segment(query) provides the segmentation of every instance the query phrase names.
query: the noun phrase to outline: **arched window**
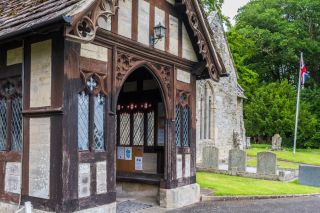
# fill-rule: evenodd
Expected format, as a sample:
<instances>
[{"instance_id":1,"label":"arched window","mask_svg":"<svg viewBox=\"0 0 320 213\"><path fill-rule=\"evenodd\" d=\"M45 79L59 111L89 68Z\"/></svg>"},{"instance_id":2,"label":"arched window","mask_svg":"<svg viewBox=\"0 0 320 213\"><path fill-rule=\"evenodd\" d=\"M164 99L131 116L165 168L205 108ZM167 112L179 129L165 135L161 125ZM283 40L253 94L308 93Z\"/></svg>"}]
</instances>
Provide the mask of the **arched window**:
<instances>
[{"instance_id":1,"label":"arched window","mask_svg":"<svg viewBox=\"0 0 320 213\"><path fill-rule=\"evenodd\" d=\"M200 89L200 139L212 139L213 136L212 131L213 112L212 114L213 106L212 108L213 102L213 91L211 85L207 81Z\"/></svg>"}]
</instances>

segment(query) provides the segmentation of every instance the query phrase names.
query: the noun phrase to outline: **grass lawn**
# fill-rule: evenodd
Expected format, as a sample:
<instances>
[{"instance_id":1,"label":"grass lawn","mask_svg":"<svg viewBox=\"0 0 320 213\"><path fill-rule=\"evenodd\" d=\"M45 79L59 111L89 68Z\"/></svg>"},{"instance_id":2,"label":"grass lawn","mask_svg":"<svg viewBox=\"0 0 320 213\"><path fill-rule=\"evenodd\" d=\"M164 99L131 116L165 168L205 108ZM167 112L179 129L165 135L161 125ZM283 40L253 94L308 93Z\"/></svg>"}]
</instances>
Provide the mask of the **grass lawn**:
<instances>
[{"instance_id":1,"label":"grass lawn","mask_svg":"<svg viewBox=\"0 0 320 213\"><path fill-rule=\"evenodd\" d=\"M278 159L277 164L277 166L281 168L297 169L299 168L299 165L297 164L283 161L279 161ZM251 157L251 159L247 160L247 166L252 167L256 167L257 165L257 161L256 157Z\"/></svg>"},{"instance_id":2,"label":"grass lawn","mask_svg":"<svg viewBox=\"0 0 320 213\"><path fill-rule=\"evenodd\" d=\"M298 185L297 181L293 182L283 182L263 180L247 178L210 173L202 172L197 172L197 183L203 188L208 188L214 190L214 195L218 196L235 195L274 195L297 194L307 194L320 193L320 188L307 186Z\"/></svg>"},{"instance_id":3,"label":"grass lawn","mask_svg":"<svg viewBox=\"0 0 320 213\"><path fill-rule=\"evenodd\" d=\"M318 149L297 149L295 156L292 152L292 150L274 151L273 151L277 156L278 160L289 161L298 163L302 163L314 165L320 165L320 150ZM271 146L262 144L263 145L254 145L252 149L246 150L248 156L255 157L259 151L260 152L270 151L270 147Z\"/></svg>"}]
</instances>

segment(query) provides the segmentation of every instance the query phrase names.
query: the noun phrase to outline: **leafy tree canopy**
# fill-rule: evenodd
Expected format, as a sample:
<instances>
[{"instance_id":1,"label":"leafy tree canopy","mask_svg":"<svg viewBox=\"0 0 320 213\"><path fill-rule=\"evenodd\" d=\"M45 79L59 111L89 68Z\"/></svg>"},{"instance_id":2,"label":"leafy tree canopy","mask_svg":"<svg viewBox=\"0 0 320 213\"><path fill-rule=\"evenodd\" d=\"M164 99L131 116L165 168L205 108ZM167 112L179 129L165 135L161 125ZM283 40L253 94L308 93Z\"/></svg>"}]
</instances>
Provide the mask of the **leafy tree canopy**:
<instances>
[{"instance_id":1,"label":"leafy tree canopy","mask_svg":"<svg viewBox=\"0 0 320 213\"><path fill-rule=\"evenodd\" d=\"M262 82L279 82L285 79L292 83L297 82L300 51L304 52L305 60L311 75L317 84L320 83L320 79L319 66L320 62L319 58L320 54L320 1L316 0L253 0L245 6L241 8L236 18L236 24L233 31L251 41L254 42L254 50L255 54L250 55L244 62L250 69L258 73Z\"/></svg>"},{"instance_id":2,"label":"leafy tree canopy","mask_svg":"<svg viewBox=\"0 0 320 213\"><path fill-rule=\"evenodd\" d=\"M270 138L275 134L278 133L291 145L293 140L293 133L295 122L296 98L296 92L294 87L286 81L282 81L281 83L271 83L260 87L254 91L251 97L251 101L245 105L245 117L246 127L248 135L252 136ZM303 147L309 146L310 147L320 147L316 137L317 133L318 121L316 117L310 110L312 107L308 102L302 101L301 104L299 127L298 146Z\"/></svg>"},{"instance_id":3,"label":"leafy tree canopy","mask_svg":"<svg viewBox=\"0 0 320 213\"><path fill-rule=\"evenodd\" d=\"M287 145L292 146L293 142L296 106L296 88L299 68L300 52L304 52L304 58L311 76L306 87L302 92L302 97L299 124L298 147L320 147L320 131L316 131L320 124L320 83L320 0L252 0L240 10L236 18L236 25L227 31L227 35L230 47L239 77L238 81L245 90L248 98L245 102L244 111L245 124L248 136L269 140L276 132L281 135ZM217 0L202 0L207 12L214 10L221 11L223 1Z\"/></svg>"}]
</instances>

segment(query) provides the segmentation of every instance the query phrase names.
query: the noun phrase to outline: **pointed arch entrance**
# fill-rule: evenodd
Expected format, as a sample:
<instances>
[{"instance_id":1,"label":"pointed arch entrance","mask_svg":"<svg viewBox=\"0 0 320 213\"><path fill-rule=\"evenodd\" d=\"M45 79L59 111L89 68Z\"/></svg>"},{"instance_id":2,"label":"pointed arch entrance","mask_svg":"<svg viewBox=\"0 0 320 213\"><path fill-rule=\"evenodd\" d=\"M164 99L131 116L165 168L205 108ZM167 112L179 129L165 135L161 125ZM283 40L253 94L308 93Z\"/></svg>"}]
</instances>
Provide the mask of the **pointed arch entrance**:
<instances>
[{"instance_id":1,"label":"pointed arch entrance","mask_svg":"<svg viewBox=\"0 0 320 213\"><path fill-rule=\"evenodd\" d=\"M117 97L116 140L116 168L117 182L146 183L160 187L160 181L164 179L165 169L165 160L166 144L165 140L166 106L163 89L159 80L155 74L148 66L143 65L133 69L128 75L118 91Z\"/></svg>"}]
</instances>

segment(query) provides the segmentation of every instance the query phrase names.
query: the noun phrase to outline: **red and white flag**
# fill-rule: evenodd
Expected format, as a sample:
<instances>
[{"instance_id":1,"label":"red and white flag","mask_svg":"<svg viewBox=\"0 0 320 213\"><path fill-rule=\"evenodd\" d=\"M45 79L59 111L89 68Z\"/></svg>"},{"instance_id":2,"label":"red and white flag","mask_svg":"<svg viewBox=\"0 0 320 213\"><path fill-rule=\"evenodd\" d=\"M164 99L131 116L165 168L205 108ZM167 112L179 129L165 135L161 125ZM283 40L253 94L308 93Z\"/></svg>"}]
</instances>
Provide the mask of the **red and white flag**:
<instances>
[{"instance_id":1,"label":"red and white flag","mask_svg":"<svg viewBox=\"0 0 320 213\"><path fill-rule=\"evenodd\" d=\"M304 61L303 56L301 53L300 66L300 73L301 77L300 75L301 79L301 87L304 87L304 85L308 75L307 72L307 66L306 68Z\"/></svg>"}]
</instances>

